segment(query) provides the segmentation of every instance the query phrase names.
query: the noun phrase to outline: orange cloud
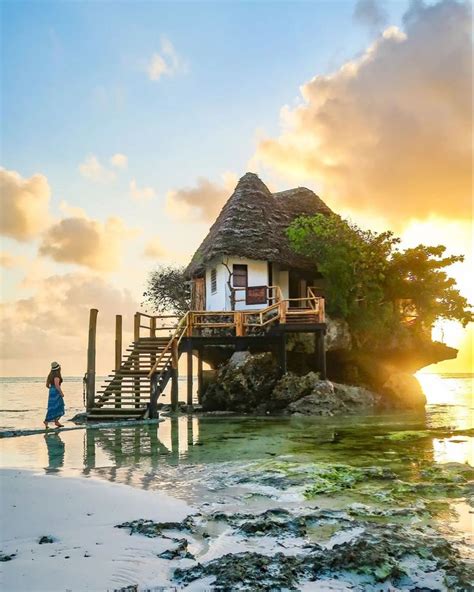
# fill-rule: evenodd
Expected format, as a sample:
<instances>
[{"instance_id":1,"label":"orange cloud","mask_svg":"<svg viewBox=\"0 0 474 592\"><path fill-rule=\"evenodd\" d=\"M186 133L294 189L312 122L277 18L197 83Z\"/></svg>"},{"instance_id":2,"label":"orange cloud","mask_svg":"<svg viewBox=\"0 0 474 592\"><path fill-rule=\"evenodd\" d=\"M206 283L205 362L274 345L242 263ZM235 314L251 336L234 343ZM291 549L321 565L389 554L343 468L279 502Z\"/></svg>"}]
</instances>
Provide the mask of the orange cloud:
<instances>
[{"instance_id":1,"label":"orange cloud","mask_svg":"<svg viewBox=\"0 0 474 592\"><path fill-rule=\"evenodd\" d=\"M283 107L281 115L282 132L278 137L262 139L257 148L256 161L283 175L314 180L320 191L333 207L345 207L383 215L395 225L409 218L423 218L433 214L454 218L471 216L472 147L471 142L472 119L471 98L472 63L471 12L468 3L444 0L434 6L414 1L403 18L404 31L390 27L358 58L346 63L337 71L328 75L318 75L301 87L302 103L295 108Z\"/></svg>"},{"instance_id":2,"label":"orange cloud","mask_svg":"<svg viewBox=\"0 0 474 592\"><path fill-rule=\"evenodd\" d=\"M49 206L51 191L46 176L37 173L28 179L22 178L19 173L0 168L0 233L20 241L27 241L37 236L47 225L49 221Z\"/></svg>"},{"instance_id":3,"label":"orange cloud","mask_svg":"<svg viewBox=\"0 0 474 592\"><path fill-rule=\"evenodd\" d=\"M85 354L87 343L88 318L90 308L99 308L98 341L98 361L99 373L111 369L113 362L113 346L114 314L119 313L125 315L124 326L127 330L131 329L133 313L137 310L137 303L128 291L116 288L99 276L76 273L62 276L54 275L37 282L34 295L30 297L0 305L0 325L3 337L0 353L0 365L3 375L40 375L47 372L51 360L60 360L66 374L82 374L85 370ZM127 334L124 338L127 342L131 337Z\"/></svg>"},{"instance_id":4,"label":"orange cloud","mask_svg":"<svg viewBox=\"0 0 474 592\"><path fill-rule=\"evenodd\" d=\"M155 238L148 241L145 246L143 254L147 257L155 259L163 257L166 253L166 252L159 238Z\"/></svg>"},{"instance_id":5,"label":"orange cloud","mask_svg":"<svg viewBox=\"0 0 474 592\"><path fill-rule=\"evenodd\" d=\"M70 217L61 220L49 228L43 237L39 249L41 255L50 257L57 262L78 264L95 270L110 271L117 269L119 265L122 243L125 238L129 237L131 233L119 218L111 217L104 223L84 217Z\"/></svg>"},{"instance_id":6,"label":"orange cloud","mask_svg":"<svg viewBox=\"0 0 474 592\"><path fill-rule=\"evenodd\" d=\"M194 187L188 187L182 188L168 192L166 205L168 213L180 219L200 219L208 221L214 221L226 201L230 196L237 182L236 176L232 173L223 173L221 183L215 183L206 178L202 177L198 178Z\"/></svg>"},{"instance_id":7,"label":"orange cloud","mask_svg":"<svg viewBox=\"0 0 474 592\"><path fill-rule=\"evenodd\" d=\"M20 264L23 260L21 257L13 255L12 253L3 250L0 254L0 267L4 268L9 269L13 268Z\"/></svg>"}]
</instances>

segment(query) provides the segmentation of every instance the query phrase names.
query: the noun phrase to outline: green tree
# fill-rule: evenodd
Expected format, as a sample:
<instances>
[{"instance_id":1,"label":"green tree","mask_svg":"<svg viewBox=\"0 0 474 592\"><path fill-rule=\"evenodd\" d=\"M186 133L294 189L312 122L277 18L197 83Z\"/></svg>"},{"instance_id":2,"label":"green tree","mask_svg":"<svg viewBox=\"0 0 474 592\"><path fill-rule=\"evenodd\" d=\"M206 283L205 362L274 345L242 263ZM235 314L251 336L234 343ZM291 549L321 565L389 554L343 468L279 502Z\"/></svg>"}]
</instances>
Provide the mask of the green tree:
<instances>
[{"instance_id":1,"label":"green tree","mask_svg":"<svg viewBox=\"0 0 474 592\"><path fill-rule=\"evenodd\" d=\"M379 233L362 229L336 215L327 216L319 214L311 217L300 217L293 222L288 231L291 246L297 252L310 257L327 281L326 307L330 315L346 319L359 343L376 336L379 340L399 327L403 318L403 305L417 314L417 326L430 326L439 318L454 319L465 325L473 318L470 305L455 287L455 281L446 274L445 268L464 259L462 256L444 256L445 247L428 247L421 245L413 249L399 250L400 240L390 231Z\"/></svg>"},{"instance_id":2,"label":"green tree","mask_svg":"<svg viewBox=\"0 0 474 592\"><path fill-rule=\"evenodd\" d=\"M460 255L445 256L446 248L442 246L432 246L418 245L417 247L394 252L389 262L386 290L387 296L393 299L403 299L409 303L413 303L413 307L416 313L425 324L430 326L439 318L458 321L464 326L473 320L472 308L466 298L462 296L456 286L455 280L447 275L446 268L456 263L464 261L464 257Z\"/></svg>"}]
</instances>

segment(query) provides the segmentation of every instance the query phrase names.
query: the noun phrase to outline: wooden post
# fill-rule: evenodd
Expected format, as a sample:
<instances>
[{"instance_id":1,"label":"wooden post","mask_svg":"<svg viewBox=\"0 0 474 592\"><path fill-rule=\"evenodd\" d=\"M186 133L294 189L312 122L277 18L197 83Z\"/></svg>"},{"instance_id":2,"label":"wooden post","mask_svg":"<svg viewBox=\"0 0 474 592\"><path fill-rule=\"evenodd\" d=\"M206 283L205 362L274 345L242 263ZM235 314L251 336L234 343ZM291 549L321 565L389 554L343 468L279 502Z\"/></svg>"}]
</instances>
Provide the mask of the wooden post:
<instances>
[{"instance_id":1,"label":"wooden post","mask_svg":"<svg viewBox=\"0 0 474 592\"><path fill-rule=\"evenodd\" d=\"M87 368L86 391L86 410L89 411L94 407L95 391L96 354L96 339L97 321L98 309L90 309L87 358Z\"/></svg>"},{"instance_id":2,"label":"wooden post","mask_svg":"<svg viewBox=\"0 0 474 592\"><path fill-rule=\"evenodd\" d=\"M198 349L198 388L197 392L198 398L198 403L201 404L203 392L203 364L202 349Z\"/></svg>"},{"instance_id":3,"label":"wooden post","mask_svg":"<svg viewBox=\"0 0 474 592\"><path fill-rule=\"evenodd\" d=\"M140 378L137 374L133 379L134 386L135 408L140 408ZM134 316L134 342L137 343L140 337L140 328L141 316L138 311ZM133 368L135 372L138 372L140 367L139 360L139 353L137 347L136 352L137 356L133 362Z\"/></svg>"},{"instance_id":4,"label":"wooden post","mask_svg":"<svg viewBox=\"0 0 474 592\"><path fill-rule=\"evenodd\" d=\"M191 312L189 312L188 319L187 331L187 335L188 337L192 337L193 333L193 328L194 314Z\"/></svg>"},{"instance_id":5,"label":"wooden post","mask_svg":"<svg viewBox=\"0 0 474 592\"><path fill-rule=\"evenodd\" d=\"M122 315L116 315L115 332L115 372L118 373L120 369L121 365L122 355ZM121 408L122 404L121 392L117 391L115 394L115 408ZM119 377L117 382L121 387L122 381Z\"/></svg>"},{"instance_id":6,"label":"wooden post","mask_svg":"<svg viewBox=\"0 0 474 592\"><path fill-rule=\"evenodd\" d=\"M282 300L280 302L280 323L286 323L287 302L288 301Z\"/></svg>"},{"instance_id":7,"label":"wooden post","mask_svg":"<svg viewBox=\"0 0 474 592\"><path fill-rule=\"evenodd\" d=\"M136 312L134 316L134 340L135 342L139 340L140 334L140 328L141 316L139 312Z\"/></svg>"},{"instance_id":8,"label":"wooden post","mask_svg":"<svg viewBox=\"0 0 474 592\"><path fill-rule=\"evenodd\" d=\"M115 373L119 370L121 366L122 354L122 315L116 315L115 334Z\"/></svg>"},{"instance_id":9,"label":"wooden post","mask_svg":"<svg viewBox=\"0 0 474 592\"><path fill-rule=\"evenodd\" d=\"M319 303L319 322L321 323L325 323L325 300L324 298L320 298Z\"/></svg>"},{"instance_id":10,"label":"wooden post","mask_svg":"<svg viewBox=\"0 0 474 592\"><path fill-rule=\"evenodd\" d=\"M153 383L153 377L150 381L150 418L154 418L157 417L157 413L156 408L152 411L152 402L155 395ZM150 338L152 339L156 338L156 332L157 318L153 316L150 320ZM150 368L153 368L156 361L156 353L149 353L149 360ZM156 394L155 408L156 407L158 395ZM154 413L154 415L151 414Z\"/></svg>"},{"instance_id":11,"label":"wooden post","mask_svg":"<svg viewBox=\"0 0 474 592\"><path fill-rule=\"evenodd\" d=\"M235 312L235 318L236 336L241 338L244 334L243 315L243 313L241 312Z\"/></svg>"},{"instance_id":12,"label":"wooden post","mask_svg":"<svg viewBox=\"0 0 474 592\"><path fill-rule=\"evenodd\" d=\"M187 405L192 407L193 401L193 356L192 343L190 339L188 343L187 358Z\"/></svg>"},{"instance_id":13,"label":"wooden post","mask_svg":"<svg viewBox=\"0 0 474 592\"><path fill-rule=\"evenodd\" d=\"M171 401L172 411L175 412L178 410L179 386L178 383L178 346L176 340L174 340L172 346L172 372L171 379L172 377L171 396Z\"/></svg>"}]
</instances>

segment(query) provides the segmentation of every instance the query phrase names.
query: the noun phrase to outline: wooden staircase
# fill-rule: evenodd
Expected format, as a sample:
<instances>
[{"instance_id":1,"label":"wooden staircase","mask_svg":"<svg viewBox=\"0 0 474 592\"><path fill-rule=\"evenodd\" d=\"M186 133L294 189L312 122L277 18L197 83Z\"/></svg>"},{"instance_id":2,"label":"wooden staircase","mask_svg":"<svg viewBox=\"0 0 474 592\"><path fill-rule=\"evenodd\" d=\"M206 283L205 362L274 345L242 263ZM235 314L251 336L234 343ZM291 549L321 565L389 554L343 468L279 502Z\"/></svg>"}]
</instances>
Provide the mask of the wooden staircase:
<instances>
[{"instance_id":1,"label":"wooden staircase","mask_svg":"<svg viewBox=\"0 0 474 592\"><path fill-rule=\"evenodd\" d=\"M105 420L131 418L137 419L147 417L152 393L152 385L150 374L154 368L157 391L154 397L159 397L164 390L171 376L172 364L172 350L170 346L171 337L140 337L127 348L125 355L119 368L108 376L103 387L97 393L94 404L88 415L88 420Z\"/></svg>"},{"instance_id":2,"label":"wooden staircase","mask_svg":"<svg viewBox=\"0 0 474 592\"><path fill-rule=\"evenodd\" d=\"M313 308L290 307L286 312L286 324L291 325L302 325L309 324L318 323L320 319L319 312Z\"/></svg>"}]
</instances>

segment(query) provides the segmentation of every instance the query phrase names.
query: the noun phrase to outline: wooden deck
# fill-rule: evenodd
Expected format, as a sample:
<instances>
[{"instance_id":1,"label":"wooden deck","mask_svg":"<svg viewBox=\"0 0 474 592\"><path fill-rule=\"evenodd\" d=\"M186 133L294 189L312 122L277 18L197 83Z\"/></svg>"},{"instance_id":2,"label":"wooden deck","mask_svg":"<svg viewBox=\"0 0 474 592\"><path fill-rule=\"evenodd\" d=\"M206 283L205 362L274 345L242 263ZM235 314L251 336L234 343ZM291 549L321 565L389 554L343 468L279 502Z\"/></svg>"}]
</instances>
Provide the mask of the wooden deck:
<instances>
[{"instance_id":1,"label":"wooden deck","mask_svg":"<svg viewBox=\"0 0 474 592\"><path fill-rule=\"evenodd\" d=\"M88 377L88 419L93 420L156 417L158 398L172 379L172 390L171 397L173 408L178 406L178 362L183 351L188 353L187 377L188 381L188 404L192 405L192 350L200 351L207 345L229 344L244 349L257 343L273 346L278 345L282 372L286 371L285 334L292 331L317 332L323 337L325 328L324 299L316 295L312 288L308 288L306 298L283 299L278 287L267 287L269 306L261 309L237 311L190 311L180 318L173 315L153 315L137 312L134 318L134 340L123 355L121 351L121 318L117 317L115 367L97 393L92 380ZM324 357L324 345L319 354ZM95 365L87 370L95 372ZM201 370L203 361L198 358Z\"/></svg>"}]
</instances>

